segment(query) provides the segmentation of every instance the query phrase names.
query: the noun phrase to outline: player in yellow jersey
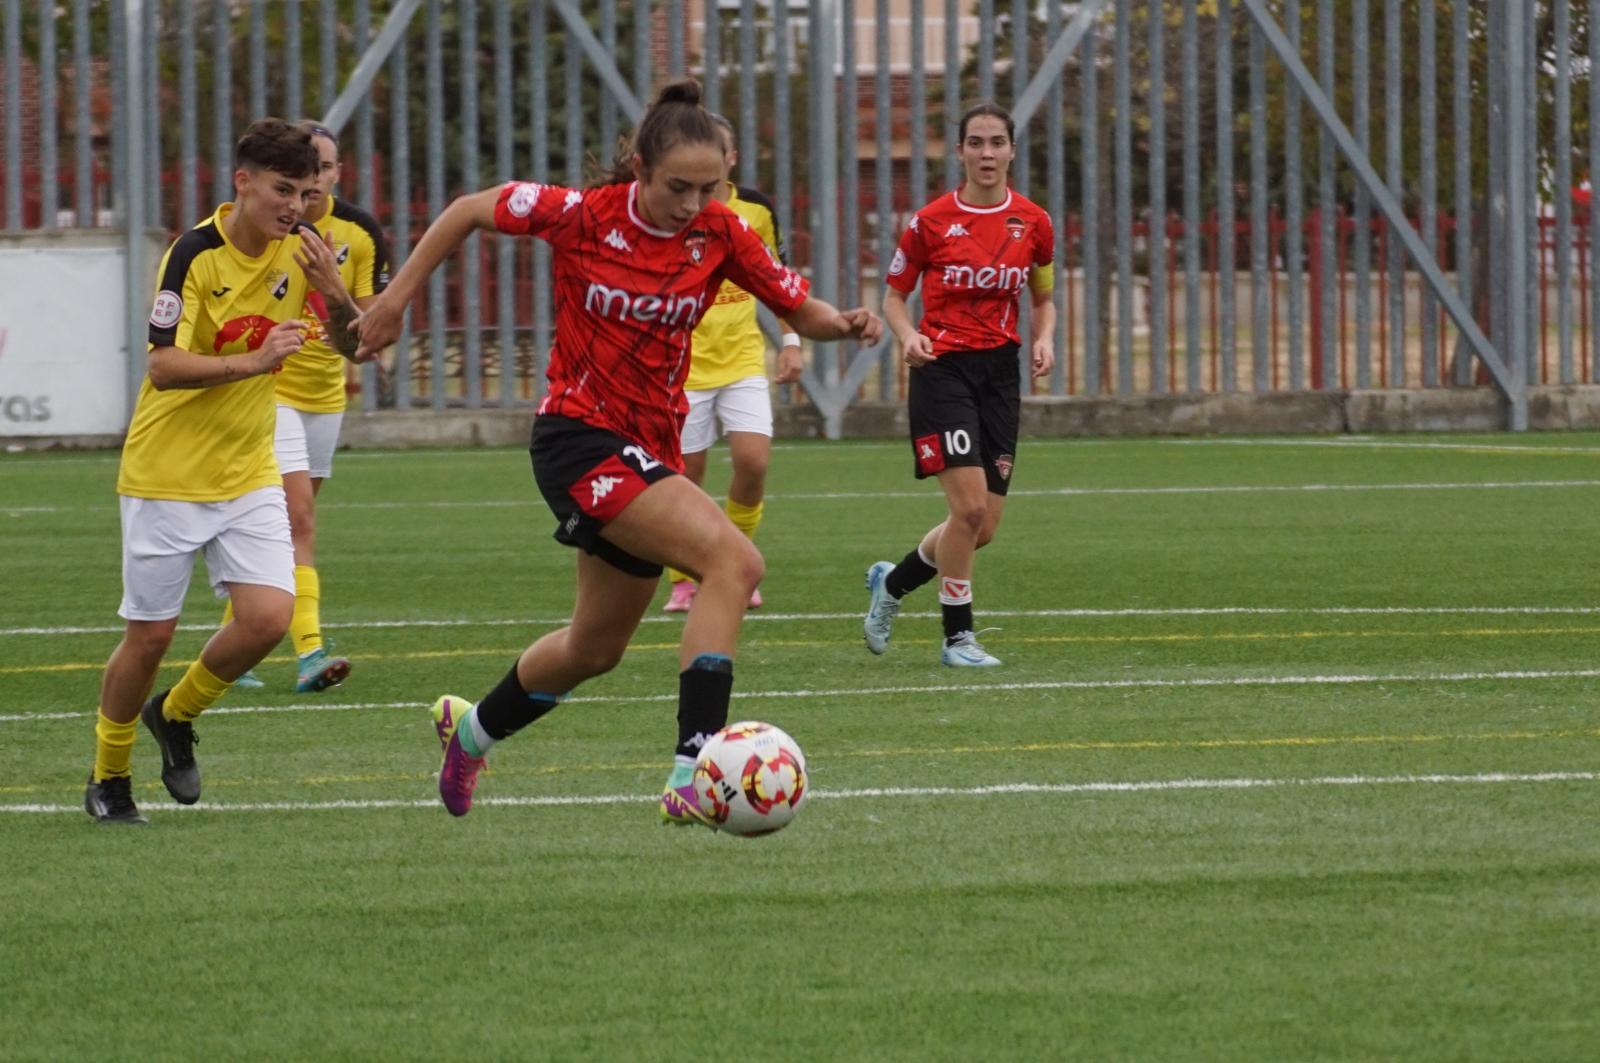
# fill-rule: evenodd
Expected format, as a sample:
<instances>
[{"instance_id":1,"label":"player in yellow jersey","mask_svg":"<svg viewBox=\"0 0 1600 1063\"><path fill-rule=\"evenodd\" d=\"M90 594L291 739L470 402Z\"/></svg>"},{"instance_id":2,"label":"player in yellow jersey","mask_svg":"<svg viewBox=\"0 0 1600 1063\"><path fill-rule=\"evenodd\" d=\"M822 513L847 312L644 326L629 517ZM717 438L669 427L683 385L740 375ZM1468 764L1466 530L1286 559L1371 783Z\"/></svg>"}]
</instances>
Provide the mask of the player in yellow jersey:
<instances>
[{"instance_id":1,"label":"player in yellow jersey","mask_svg":"<svg viewBox=\"0 0 1600 1063\"><path fill-rule=\"evenodd\" d=\"M718 421L727 434L733 470L725 511L741 532L752 540L763 516L766 473L770 456L773 418L765 361L766 342L757 322L757 303L752 295L726 280L693 334L691 368L684 386L690 409L681 434L686 476L699 485L704 482L708 453L716 438ZM724 178L715 197L741 216L781 262L784 257L783 243L771 202L756 190L735 185L730 178L738 158L733 124L722 115L712 114L724 141ZM800 378L802 366L799 336L786 326L777 361L774 381L787 384ZM669 568L672 590L663 610L687 613L697 586L688 574ZM752 592L749 608L760 608L762 600L759 587Z\"/></svg>"},{"instance_id":2,"label":"player in yellow jersey","mask_svg":"<svg viewBox=\"0 0 1600 1063\"><path fill-rule=\"evenodd\" d=\"M274 411L273 374L301 347L307 327L300 317L309 283L323 293L329 310L328 329L340 350L357 350L351 325L359 312L342 285L331 243L294 233L314 191L318 157L310 134L278 118L252 122L236 145L233 201L173 243L161 262L149 330L148 368L124 445L117 484L121 508L124 636L105 666L97 715L94 767L85 793L85 810L101 823L143 823L131 790L131 755L140 718L161 747L164 785L179 803L192 804L201 792L192 721L284 636L293 607L293 554L281 480L273 453ZM174 634L196 555L203 553L213 587L232 596L236 616L213 636L176 685L148 697Z\"/></svg>"},{"instance_id":3,"label":"player in yellow jersey","mask_svg":"<svg viewBox=\"0 0 1600 1063\"><path fill-rule=\"evenodd\" d=\"M325 479L331 476L333 457L346 405L345 359L330 346L320 320L327 315L321 295L312 290L303 316L307 326L304 345L287 360L276 378L277 413L275 451L283 482L294 548L295 603L289 631L298 660L296 692L317 692L342 683L352 665L347 658L328 654L322 637L320 615L321 586L315 558L315 500ZM382 232L372 215L332 194L339 177L339 152L336 134L319 124L305 120L300 127L311 134L319 155L317 191L303 219L332 241L343 284L363 311L387 285L389 270L388 248ZM235 684L245 689L264 685L249 671Z\"/></svg>"}]
</instances>

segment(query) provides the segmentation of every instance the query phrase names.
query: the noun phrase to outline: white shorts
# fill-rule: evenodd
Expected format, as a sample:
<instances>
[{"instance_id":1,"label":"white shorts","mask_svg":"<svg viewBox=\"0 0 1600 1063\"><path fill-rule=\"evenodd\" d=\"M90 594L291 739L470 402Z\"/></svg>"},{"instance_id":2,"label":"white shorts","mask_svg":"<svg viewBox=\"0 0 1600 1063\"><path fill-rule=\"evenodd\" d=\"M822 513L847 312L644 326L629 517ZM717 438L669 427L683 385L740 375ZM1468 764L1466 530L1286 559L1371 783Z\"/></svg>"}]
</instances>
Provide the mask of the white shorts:
<instances>
[{"instance_id":1,"label":"white shorts","mask_svg":"<svg viewBox=\"0 0 1600 1063\"><path fill-rule=\"evenodd\" d=\"M741 379L719 388L685 391L690 407L681 435L681 450L687 454L708 450L717 438L716 422L720 421L724 433L747 432L771 437L773 433L773 413L767 378L762 374Z\"/></svg>"},{"instance_id":2,"label":"white shorts","mask_svg":"<svg viewBox=\"0 0 1600 1063\"><path fill-rule=\"evenodd\" d=\"M218 597L225 596L225 582L270 586L295 594L293 549L283 489L275 484L224 502L194 502L121 496L124 595L118 614L128 620L168 620L180 615L197 554L203 551L211 584Z\"/></svg>"},{"instance_id":3,"label":"white shorts","mask_svg":"<svg viewBox=\"0 0 1600 1063\"><path fill-rule=\"evenodd\" d=\"M311 413L280 403L277 407L275 442L276 459L281 473L308 472L312 478L325 479L331 476L332 461L342 423L343 413Z\"/></svg>"}]
</instances>

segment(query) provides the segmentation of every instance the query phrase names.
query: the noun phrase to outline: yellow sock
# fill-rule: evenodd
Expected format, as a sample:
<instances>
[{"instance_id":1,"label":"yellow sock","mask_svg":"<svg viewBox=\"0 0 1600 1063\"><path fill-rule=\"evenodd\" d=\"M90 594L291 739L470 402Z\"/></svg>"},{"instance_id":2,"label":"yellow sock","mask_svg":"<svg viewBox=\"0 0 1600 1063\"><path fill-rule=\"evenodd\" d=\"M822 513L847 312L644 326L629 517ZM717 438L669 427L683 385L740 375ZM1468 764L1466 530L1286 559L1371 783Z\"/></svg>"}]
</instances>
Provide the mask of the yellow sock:
<instances>
[{"instance_id":1,"label":"yellow sock","mask_svg":"<svg viewBox=\"0 0 1600 1063\"><path fill-rule=\"evenodd\" d=\"M234 618L234 614L231 597L224 598L225 603L225 607L219 627L224 626L232 622Z\"/></svg>"},{"instance_id":2,"label":"yellow sock","mask_svg":"<svg viewBox=\"0 0 1600 1063\"><path fill-rule=\"evenodd\" d=\"M689 575L670 566L666 566L665 572L671 583L676 584L692 579Z\"/></svg>"},{"instance_id":3,"label":"yellow sock","mask_svg":"<svg viewBox=\"0 0 1600 1063\"><path fill-rule=\"evenodd\" d=\"M314 566L298 565L294 569L296 592L290 628L292 643L298 656L306 654L324 646L320 630L320 579Z\"/></svg>"},{"instance_id":4,"label":"yellow sock","mask_svg":"<svg viewBox=\"0 0 1600 1063\"><path fill-rule=\"evenodd\" d=\"M753 539L762 519L764 508L764 501L748 506L737 502L730 498L726 503L725 510L730 519L747 538Z\"/></svg>"},{"instance_id":5,"label":"yellow sock","mask_svg":"<svg viewBox=\"0 0 1600 1063\"><path fill-rule=\"evenodd\" d=\"M183 721L192 721L213 704L231 687L232 683L218 678L197 658L177 685L172 688L164 703L163 714L168 720Z\"/></svg>"},{"instance_id":6,"label":"yellow sock","mask_svg":"<svg viewBox=\"0 0 1600 1063\"><path fill-rule=\"evenodd\" d=\"M131 777L131 755L137 732L138 717L123 724L108 720L101 708L97 713L95 730L96 742L94 772L94 781L99 782L109 778Z\"/></svg>"}]
</instances>

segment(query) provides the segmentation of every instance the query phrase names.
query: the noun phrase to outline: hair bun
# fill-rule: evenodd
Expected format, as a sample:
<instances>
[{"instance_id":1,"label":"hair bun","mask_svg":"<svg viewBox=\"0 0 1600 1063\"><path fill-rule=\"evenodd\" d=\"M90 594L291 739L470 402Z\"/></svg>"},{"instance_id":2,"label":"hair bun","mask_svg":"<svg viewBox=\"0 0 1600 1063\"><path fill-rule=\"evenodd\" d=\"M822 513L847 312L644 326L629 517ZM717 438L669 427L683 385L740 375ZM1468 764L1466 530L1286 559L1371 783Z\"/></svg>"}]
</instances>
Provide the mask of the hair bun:
<instances>
[{"instance_id":1,"label":"hair bun","mask_svg":"<svg viewBox=\"0 0 1600 1063\"><path fill-rule=\"evenodd\" d=\"M699 81L691 77L687 77L669 83L662 87L657 97L656 104L681 103L698 107L703 101L703 88Z\"/></svg>"}]
</instances>

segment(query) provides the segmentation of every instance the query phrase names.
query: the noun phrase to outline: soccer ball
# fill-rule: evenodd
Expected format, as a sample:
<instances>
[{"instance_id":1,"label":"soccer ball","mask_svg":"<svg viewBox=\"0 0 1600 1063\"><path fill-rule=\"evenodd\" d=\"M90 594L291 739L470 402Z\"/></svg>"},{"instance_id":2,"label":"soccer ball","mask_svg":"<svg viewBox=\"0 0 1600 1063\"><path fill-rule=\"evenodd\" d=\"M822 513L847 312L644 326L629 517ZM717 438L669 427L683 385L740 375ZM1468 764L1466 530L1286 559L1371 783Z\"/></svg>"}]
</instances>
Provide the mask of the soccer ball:
<instances>
[{"instance_id":1,"label":"soccer ball","mask_svg":"<svg viewBox=\"0 0 1600 1063\"><path fill-rule=\"evenodd\" d=\"M696 759L693 784L700 808L716 829L747 837L771 833L784 827L792 820L808 797L809 785L804 754L797 743L780 728L763 722L749 721L730 724L709 739Z\"/></svg>"}]
</instances>

